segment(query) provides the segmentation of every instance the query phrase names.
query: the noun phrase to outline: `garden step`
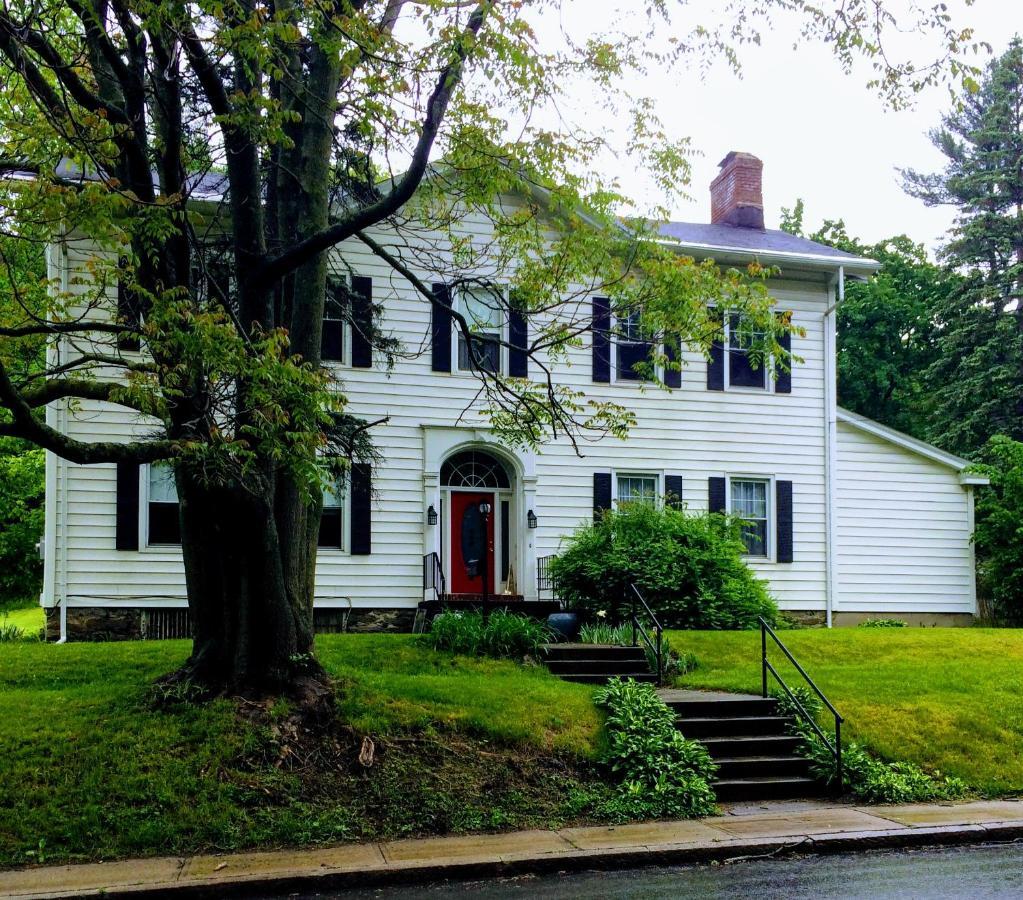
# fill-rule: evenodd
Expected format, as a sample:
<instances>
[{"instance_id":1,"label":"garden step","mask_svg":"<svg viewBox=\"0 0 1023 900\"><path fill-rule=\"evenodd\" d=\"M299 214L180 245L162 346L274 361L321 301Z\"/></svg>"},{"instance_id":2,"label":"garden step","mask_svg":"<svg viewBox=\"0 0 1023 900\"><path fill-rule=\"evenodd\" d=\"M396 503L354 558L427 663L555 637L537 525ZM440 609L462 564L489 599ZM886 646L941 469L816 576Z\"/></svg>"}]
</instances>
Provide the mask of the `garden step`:
<instances>
[{"instance_id":1,"label":"garden step","mask_svg":"<svg viewBox=\"0 0 1023 900\"><path fill-rule=\"evenodd\" d=\"M717 757L715 761L719 767L717 775L718 780L732 780L759 777L809 777L809 761L803 757L794 755L780 755L776 756L762 755Z\"/></svg>"},{"instance_id":2,"label":"garden step","mask_svg":"<svg viewBox=\"0 0 1023 900\"><path fill-rule=\"evenodd\" d=\"M666 700L667 705L681 718L728 718L753 716L762 717L776 716L777 700L770 698L758 698L739 695L734 699Z\"/></svg>"},{"instance_id":3,"label":"garden step","mask_svg":"<svg viewBox=\"0 0 1023 900\"><path fill-rule=\"evenodd\" d=\"M793 735L731 735L723 737L704 737L699 739L707 748L712 758L716 759L763 755L790 755L799 747L800 739Z\"/></svg>"},{"instance_id":4,"label":"garden step","mask_svg":"<svg viewBox=\"0 0 1023 900\"><path fill-rule=\"evenodd\" d=\"M647 682L652 683L656 682L656 674L646 671L636 671L625 673L597 673L575 674L560 674L558 677L566 681L581 683L603 684L612 678L631 679L638 682Z\"/></svg>"},{"instance_id":5,"label":"garden step","mask_svg":"<svg viewBox=\"0 0 1023 900\"><path fill-rule=\"evenodd\" d=\"M549 659L545 662L549 670L555 675L578 674L602 674L609 675L635 672L645 660L641 660L626 658L613 658L609 659L595 658L573 658L564 659Z\"/></svg>"},{"instance_id":6,"label":"garden step","mask_svg":"<svg viewBox=\"0 0 1023 900\"><path fill-rule=\"evenodd\" d=\"M677 726L687 738L722 737L736 735L761 735L784 734L793 720L789 717L773 716L717 716L707 717L677 718Z\"/></svg>"},{"instance_id":7,"label":"garden step","mask_svg":"<svg viewBox=\"0 0 1023 900\"><path fill-rule=\"evenodd\" d=\"M543 650L548 660L587 659L625 659L639 661L646 659L644 650L639 647L633 647L610 645L580 644L565 643L543 645Z\"/></svg>"},{"instance_id":8,"label":"garden step","mask_svg":"<svg viewBox=\"0 0 1023 900\"><path fill-rule=\"evenodd\" d=\"M715 780L712 785L719 801L744 801L770 799L791 799L815 797L826 793L826 787L816 780L808 777L782 776L758 777L726 779Z\"/></svg>"}]
</instances>

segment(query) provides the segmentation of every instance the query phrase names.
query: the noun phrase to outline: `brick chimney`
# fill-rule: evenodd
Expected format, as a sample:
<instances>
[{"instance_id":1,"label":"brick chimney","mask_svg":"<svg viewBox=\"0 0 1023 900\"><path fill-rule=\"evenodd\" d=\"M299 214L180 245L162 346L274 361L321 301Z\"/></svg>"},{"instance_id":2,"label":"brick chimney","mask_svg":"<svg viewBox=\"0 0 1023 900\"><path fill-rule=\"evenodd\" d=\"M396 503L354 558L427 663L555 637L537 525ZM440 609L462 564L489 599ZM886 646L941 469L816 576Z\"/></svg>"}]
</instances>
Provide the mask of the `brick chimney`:
<instances>
[{"instance_id":1,"label":"brick chimney","mask_svg":"<svg viewBox=\"0 0 1023 900\"><path fill-rule=\"evenodd\" d=\"M732 151L719 163L720 171L711 184L711 224L725 224L754 229L765 230L762 185L762 161L749 153Z\"/></svg>"}]
</instances>

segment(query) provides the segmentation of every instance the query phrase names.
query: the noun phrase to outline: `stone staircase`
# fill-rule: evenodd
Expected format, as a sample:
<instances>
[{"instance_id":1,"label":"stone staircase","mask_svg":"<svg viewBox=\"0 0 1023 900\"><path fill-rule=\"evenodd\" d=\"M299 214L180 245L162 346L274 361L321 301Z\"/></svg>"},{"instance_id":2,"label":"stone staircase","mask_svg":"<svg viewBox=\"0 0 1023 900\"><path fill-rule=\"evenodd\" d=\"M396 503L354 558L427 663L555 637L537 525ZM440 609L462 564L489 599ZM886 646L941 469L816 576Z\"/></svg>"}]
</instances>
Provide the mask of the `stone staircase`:
<instances>
[{"instance_id":1,"label":"stone staircase","mask_svg":"<svg viewBox=\"0 0 1023 900\"><path fill-rule=\"evenodd\" d=\"M549 670L563 680L584 683L605 684L611 677L631 678L638 682L656 682L656 674L651 671L643 648L579 643L559 643L544 645L545 663Z\"/></svg>"},{"instance_id":2,"label":"stone staircase","mask_svg":"<svg viewBox=\"0 0 1023 900\"><path fill-rule=\"evenodd\" d=\"M697 740L704 744L720 768L713 786L719 801L742 801L819 797L826 792L826 787L810 776L809 762L796 754L799 739L787 732L792 720L778 715L777 700L754 695L667 689L659 692L662 699L676 713L678 727L685 737Z\"/></svg>"}]
</instances>

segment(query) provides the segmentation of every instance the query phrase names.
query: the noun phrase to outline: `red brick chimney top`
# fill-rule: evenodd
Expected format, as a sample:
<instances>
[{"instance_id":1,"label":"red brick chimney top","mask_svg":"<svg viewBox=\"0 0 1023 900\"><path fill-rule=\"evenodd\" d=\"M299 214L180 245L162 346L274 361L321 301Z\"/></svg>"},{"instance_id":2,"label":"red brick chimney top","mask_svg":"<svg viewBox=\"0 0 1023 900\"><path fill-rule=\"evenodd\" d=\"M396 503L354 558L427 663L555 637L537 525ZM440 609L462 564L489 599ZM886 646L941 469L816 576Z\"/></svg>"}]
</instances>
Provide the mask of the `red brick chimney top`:
<instances>
[{"instance_id":1,"label":"red brick chimney top","mask_svg":"<svg viewBox=\"0 0 1023 900\"><path fill-rule=\"evenodd\" d=\"M761 230L765 229L762 186L762 161L749 153L732 151L719 163L720 171L711 184L711 224L725 224Z\"/></svg>"}]
</instances>

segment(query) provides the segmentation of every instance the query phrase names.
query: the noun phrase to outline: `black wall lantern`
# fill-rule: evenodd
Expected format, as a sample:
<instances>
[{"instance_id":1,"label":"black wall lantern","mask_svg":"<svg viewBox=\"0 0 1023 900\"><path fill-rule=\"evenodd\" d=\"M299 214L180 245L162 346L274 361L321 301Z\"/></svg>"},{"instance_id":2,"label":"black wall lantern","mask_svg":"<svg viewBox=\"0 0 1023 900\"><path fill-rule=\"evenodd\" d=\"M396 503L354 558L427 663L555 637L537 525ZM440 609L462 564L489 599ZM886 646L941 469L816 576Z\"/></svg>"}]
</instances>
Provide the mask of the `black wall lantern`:
<instances>
[{"instance_id":1,"label":"black wall lantern","mask_svg":"<svg viewBox=\"0 0 1023 900\"><path fill-rule=\"evenodd\" d=\"M538 524L537 516L531 508L527 513L527 525L528 529L536 529Z\"/></svg>"},{"instance_id":2,"label":"black wall lantern","mask_svg":"<svg viewBox=\"0 0 1023 900\"><path fill-rule=\"evenodd\" d=\"M430 526L438 524L438 514L434 506L432 504L428 507L427 514L427 521Z\"/></svg>"}]
</instances>

